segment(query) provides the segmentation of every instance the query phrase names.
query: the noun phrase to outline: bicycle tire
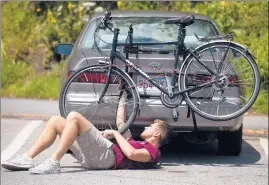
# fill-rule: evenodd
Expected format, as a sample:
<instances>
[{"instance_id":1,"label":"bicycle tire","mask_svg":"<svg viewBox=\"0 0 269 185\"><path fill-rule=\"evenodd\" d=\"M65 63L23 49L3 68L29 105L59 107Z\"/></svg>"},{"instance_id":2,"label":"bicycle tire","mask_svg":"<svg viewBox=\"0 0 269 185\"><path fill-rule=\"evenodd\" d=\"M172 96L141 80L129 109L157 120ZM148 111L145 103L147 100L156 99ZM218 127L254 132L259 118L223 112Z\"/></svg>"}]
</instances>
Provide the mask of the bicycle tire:
<instances>
[{"instance_id":1,"label":"bicycle tire","mask_svg":"<svg viewBox=\"0 0 269 185\"><path fill-rule=\"evenodd\" d=\"M225 59L227 62L227 69L220 72L227 73L223 75L226 75L228 80L226 80L227 84L228 84L226 88L230 91L230 95L233 90L239 93L247 93L249 87L240 87L244 85L244 80L249 80L244 78L245 72L241 71L238 76L236 72L233 74L236 78L235 82L230 83L230 76L228 74L227 70L237 71L237 67L243 66L248 64L242 62L237 66L233 66L239 61L243 61L240 56L243 56L247 61L253 73L254 80L253 81L253 89L250 96L245 105L239 105L246 100L242 100L239 98L247 98L239 96L234 98L237 102L230 105L225 102L227 106L230 106L230 108L225 107L228 114L216 115L211 113L218 111L221 100L232 100L231 96L227 98L222 96L215 98L215 90L219 88L215 83L211 86L214 90L211 96L212 99L210 103L210 98L205 96L201 98L204 101L198 101L199 97L190 97L194 94L186 91L184 94L184 98L187 104L200 116L207 119L215 121L225 121L233 119L238 117L246 112L254 103L259 93L260 85L260 75L258 67L252 54L245 48L237 43L224 41L213 41L213 42L205 44L197 48L194 52L197 56L204 57L206 51L211 51L212 58L214 57L214 53L212 56L212 49L215 49L216 53L215 52L216 57L218 54L217 52L222 50L217 48L225 48L229 47L232 48L232 52L228 53L227 57L236 56L236 59L229 64L229 59L231 58ZM180 70L179 80L180 88L179 90L186 90L188 87L188 80L190 81L187 76L191 74L191 69L190 64L195 62L198 63L193 56L189 55L184 62ZM204 104L208 104L208 106L214 102L213 98L218 99L218 105L214 111L214 105L210 107L213 111L210 113L206 112L208 110L203 110L202 111L203 107L200 102L204 102ZM229 113L230 110L231 112L237 105L238 109L234 112ZM211 63L215 62L214 63L216 69L219 69L216 66L216 61L212 59ZM209 86L204 88L202 91L206 91L206 88L211 87ZM200 91L200 97L202 94ZM205 100L208 99L208 102ZM233 109L229 109L232 107ZM237 90L234 89L237 88Z\"/></svg>"},{"instance_id":2,"label":"bicycle tire","mask_svg":"<svg viewBox=\"0 0 269 185\"><path fill-rule=\"evenodd\" d=\"M91 65L79 69L72 74L65 82L61 90L59 98L59 107L61 116L66 117L70 111L75 111L82 114L84 116L94 125L100 130L110 129L112 128L119 131L120 133L124 133L131 125L135 119L137 115L139 108L139 96L135 85L131 78L124 72L120 69L114 66L104 65ZM114 81L111 81L103 99L104 101L97 105L100 111L97 112L97 106L94 115L92 112L91 116L88 114L86 115L77 110L67 110L66 98L69 94L68 104L72 98L72 94L73 90L79 89L81 94L79 95L83 95L83 93L89 93L88 98L91 97L93 99L95 98L97 103L98 92L100 94L102 91L101 85L105 87L105 78L104 74L107 74L107 70L111 67L111 80L114 74L118 76L114 78ZM123 83L126 89L123 91L127 91L128 88L128 97L133 100L130 108L125 112L129 112L127 117L126 122L119 130L116 127L115 119L116 115L112 115L112 119L96 118L95 116L102 113L103 117L112 112L106 112L104 115L100 109L105 107L101 107L99 106L104 105L108 107L109 111L111 111L108 103L116 103L112 107L117 107L117 92L120 96L120 90L118 93L115 89L121 83ZM94 94L90 94L88 89L94 88ZM107 122L113 122L114 119L114 125L108 127ZM81 75L86 76L87 82L83 81ZM107 123L101 127L100 122ZM89 102L89 105L93 105L92 102ZM79 96L77 94L77 100L79 100ZM85 103L85 101L81 101L80 103ZM72 81L75 84L71 85ZM99 80L96 78L100 76ZM127 102L127 108L129 105ZM99 87L99 91L97 91ZM110 95L107 93L111 93ZM96 75L96 77L93 76ZM101 78L104 77L104 79ZM93 106L90 107L93 108Z\"/></svg>"}]
</instances>

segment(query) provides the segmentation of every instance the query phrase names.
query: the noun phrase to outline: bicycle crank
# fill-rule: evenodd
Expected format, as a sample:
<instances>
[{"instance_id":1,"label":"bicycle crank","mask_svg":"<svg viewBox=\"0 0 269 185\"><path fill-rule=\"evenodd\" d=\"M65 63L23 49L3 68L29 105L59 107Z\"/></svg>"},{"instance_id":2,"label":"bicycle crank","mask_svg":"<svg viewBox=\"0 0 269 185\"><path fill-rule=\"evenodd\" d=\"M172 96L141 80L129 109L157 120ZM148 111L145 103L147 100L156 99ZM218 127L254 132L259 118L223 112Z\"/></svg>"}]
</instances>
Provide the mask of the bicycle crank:
<instances>
[{"instance_id":1,"label":"bicycle crank","mask_svg":"<svg viewBox=\"0 0 269 185\"><path fill-rule=\"evenodd\" d=\"M177 107L181 104L183 100L183 96L179 94L180 95L175 95L174 97L173 92L173 88L171 83L172 81L171 77L170 77L167 75L165 75L166 80L167 84L168 95L162 92L161 93L160 97L161 101L163 104L164 105L169 108L175 108ZM177 87L176 85L175 87Z\"/></svg>"},{"instance_id":2,"label":"bicycle crank","mask_svg":"<svg viewBox=\"0 0 269 185\"><path fill-rule=\"evenodd\" d=\"M175 108L179 106L182 102L183 100L183 96L181 95L177 95L171 98L167 95L165 93L161 92L160 98L162 103L164 103L162 104L169 108Z\"/></svg>"}]
</instances>

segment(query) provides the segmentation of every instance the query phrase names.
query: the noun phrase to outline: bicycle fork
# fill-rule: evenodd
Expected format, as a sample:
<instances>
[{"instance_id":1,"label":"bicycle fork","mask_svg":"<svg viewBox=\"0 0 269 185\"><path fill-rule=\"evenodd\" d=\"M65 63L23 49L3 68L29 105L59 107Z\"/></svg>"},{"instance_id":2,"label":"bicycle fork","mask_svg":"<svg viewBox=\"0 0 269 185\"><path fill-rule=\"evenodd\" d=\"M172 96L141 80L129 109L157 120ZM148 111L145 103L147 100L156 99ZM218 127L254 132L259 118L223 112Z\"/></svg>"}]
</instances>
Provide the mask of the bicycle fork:
<instances>
[{"instance_id":1,"label":"bicycle fork","mask_svg":"<svg viewBox=\"0 0 269 185\"><path fill-rule=\"evenodd\" d=\"M108 88L111 74L111 69L112 71L111 67L109 67L106 77L105 87L104 88L101 94L100 95L98 102L97 101L98 104L102 102L101 101L105 94Z\"/></svg>"},{"instance_id":2,"label":"bicycle fork","mask_svg":"<svg viewBox=\"0 0 269 185\"><path fill-rule=\"evenodd\" d=\"M115 56L113 55L116 51L116 46L118 39L118 35L120 30L119 29L115 29L114 32L114 34L112 46L112 50L110 55L111 65L113 65L113 62L115 58ZM99 104L104 96L108 88L111 74L112 67L109 67L108 69L107 76L104 89L100 95L99 99L97 103Z\"/></svg>"}]
</instances>

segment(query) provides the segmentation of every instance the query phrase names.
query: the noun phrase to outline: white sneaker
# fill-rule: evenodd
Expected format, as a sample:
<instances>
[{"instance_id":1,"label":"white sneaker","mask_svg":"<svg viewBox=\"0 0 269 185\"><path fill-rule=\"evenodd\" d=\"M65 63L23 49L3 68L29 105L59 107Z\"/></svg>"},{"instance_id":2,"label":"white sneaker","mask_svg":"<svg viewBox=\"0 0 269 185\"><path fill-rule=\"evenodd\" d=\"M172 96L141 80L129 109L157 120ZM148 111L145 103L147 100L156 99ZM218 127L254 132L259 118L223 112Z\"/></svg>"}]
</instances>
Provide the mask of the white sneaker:
<instances>
[{"instance_id":1,"label":"white sneaker","mask_svg":"<svg viewBox=\"0 0 269 185\"><path fill-rule=\"evenodd\" d=\"M6 161L2 163L2 167L6 169L14 171L17 170L28 170L34 166L33 161L34 160L25 154L22 154L11 160Z\"/></svg>"},{"instance_id":2,"label":"white sneaker","mask_svg":"<svg viewBox=\"0 0 269 185\"><path fill-rule=\"evenodd\" d=\"M50 158L47 159L42 163L35 167L29 169L30 172L34 174L49 174L60 173L61 171L60 165L59 161L55 161L54 159Z\"/></svg>"}]
</instances>

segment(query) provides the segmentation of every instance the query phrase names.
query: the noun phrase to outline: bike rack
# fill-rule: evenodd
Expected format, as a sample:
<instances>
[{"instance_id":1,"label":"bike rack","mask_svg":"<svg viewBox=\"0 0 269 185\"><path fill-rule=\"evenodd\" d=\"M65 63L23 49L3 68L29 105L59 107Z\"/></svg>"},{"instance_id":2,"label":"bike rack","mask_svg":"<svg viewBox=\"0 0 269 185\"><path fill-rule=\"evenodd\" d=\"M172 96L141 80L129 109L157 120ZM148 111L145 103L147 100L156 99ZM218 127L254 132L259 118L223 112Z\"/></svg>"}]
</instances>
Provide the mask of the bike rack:
<instances>
[{"instance_id":1,"label":"bike rack","mask_svg":"<svg viewBox=\"0 0 269 185\"><path fill-rule=\"evenodd\" d=\"M192 114L192 118L194 127L194 131L197 132L198 132L197 122L196 121L195 112L188 106L187 118L190 118L190 112Z\"/></svg>"},{"instance_id":2,"label":"bike rack","mask_svg":"<svg viewBox=\"0 0 269 185\"><path fill-rule=\"evenodd\" d=\"M133 40L132 36L133 32L133 29L131 24L129 27L128 36L126 40L129 39L129 45L126 49L128 50L125 50L127 60L128 58L129 60L129 53L133 53L137 54L138 47L134 47L132 46ZM194 131L197 132L198 132L197 122L196 121L195 112L188 106L187 118L191 117L190 116L190 112L192 114L192 118L194 127ZM179 115L178 111L174 108L172 109L173 113L173 119L176 123L177 119L178 121ZM188 54L186 51L182 51L183 61L184 61ZM129 70L128 66L125 66L125 72L127 72L132 78L132 75L128 73L129 71ZM140 114L140 107L138 111L138 117ZM181 65L180 62L179 65ZM175 53L174 54L175 56Z\"/></svg>"}]
</instances>

